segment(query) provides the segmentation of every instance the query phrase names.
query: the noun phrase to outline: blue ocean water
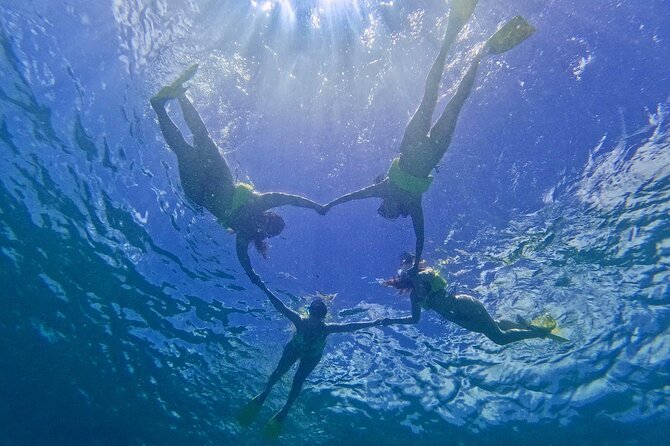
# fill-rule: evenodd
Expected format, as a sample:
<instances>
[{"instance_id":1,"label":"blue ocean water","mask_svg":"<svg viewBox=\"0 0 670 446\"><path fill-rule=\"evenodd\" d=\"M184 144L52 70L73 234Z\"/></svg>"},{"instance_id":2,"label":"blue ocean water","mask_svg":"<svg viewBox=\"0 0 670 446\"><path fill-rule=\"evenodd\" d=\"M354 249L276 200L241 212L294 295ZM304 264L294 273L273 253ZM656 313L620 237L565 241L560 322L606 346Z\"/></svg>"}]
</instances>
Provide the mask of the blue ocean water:
<instances>
[{"instance_id":1,"label":"blue ocean water","mask_svg":"<svg viewBox=\"0 0 670 446\"><path fill-rule=\"evenodd\" d=\"M261 191L279 190L303 194L323 203L368 184L394 159L405 125L421 98L425 76L437 52L447 22L448 2L437 0L227 0L0 1L0 388L0 445L44 445L267 444L261 426L283 403L291 380L284 379L273 392L257 423L243 430L233 414L264 385L290 335L289 325L244 276L235 256L234 239L212 217L191 205L181 189L175 157L165 144L147 99L194 61L202 64L189 93L240 181L251 181ZM445 105L472 57L472 50L507 19L520 13L538 28L534 36L508 54L488 58L480 68L475 90L461 113L454 139L424 200L426 216L426 260L440 266L451 287L474 293L496 317L554 315L570 344L533 340L502 347L426 313L418 326L383 327L334 336L285 423L279 444L425 445L664 445L670 424L670 58L670 14L665 1L480 1L467 29L448 58L438 110ZM360 320L409 312L409 299L378 284L395 273L400 253L414 246L411 222L380 219L375 199L337 207L324 217L299 209L281 209L287 229L271 242L268 261L252 254L253 265L287 304L298 310L317 293L338 294L331 304L331 321Z\"/></svg>"}]
</instances>

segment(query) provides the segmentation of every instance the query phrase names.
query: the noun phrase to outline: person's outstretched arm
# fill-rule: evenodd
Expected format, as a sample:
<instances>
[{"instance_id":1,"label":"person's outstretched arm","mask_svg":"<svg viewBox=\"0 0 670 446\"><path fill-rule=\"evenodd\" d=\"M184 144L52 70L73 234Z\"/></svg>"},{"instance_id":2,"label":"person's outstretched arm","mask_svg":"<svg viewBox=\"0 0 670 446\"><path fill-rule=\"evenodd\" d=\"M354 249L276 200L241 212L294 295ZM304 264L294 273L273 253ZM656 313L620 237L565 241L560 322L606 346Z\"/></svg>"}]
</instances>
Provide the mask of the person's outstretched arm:
<instances>
[{"instance_id":1,"label":"person's outstretched arm","mask_svg":"<svg viewBox=\"0 0 670 446\"><path fill-rule=\"evenodd\" d=\"M419 322L421 312L421 308L418 302L415 302L415 299L412 299L412 312L411 316L404 317L400 318L386 318L381 321L384 326L395 324L415 324Z\"/></svg>"},{"instance_id":2,"label":"person's outstretched arm","mask_svg":"<svg viewBox=\"0 0 670 446\"><path fill-rule=\"evenodd\" d=\"M354 192L341 196L336 199L325 205L325 210L327 211L334 206L350 201L362 199L375 197L380 198L384 198L384 190L387 186L387 180L364 188Z\"/></svg>"},{"instance_id":3,"label":"person's outstretched arm","mask_svg":"<svg viewBox=\"0 0 670 446\"><path fill-rule=\"evenodd\" d=\"M257 285L263 282L253 269L248 252L249 240L243 236L237 233L236 244L236 251L238 259L247 276L248 276L252 283Z\"/></svg>"},{"instance_id":4,"label":"person's outstretched arm","mask_svg":"<svg viewBox=\"0 0 670 446\"><path fill-rule=\"evenodd\" d=\"M262 281L259 283L255 284L261 288L269 299L270 303L285 317L291 321L296 326L300 323L301 317L297 312L291 309L284 304L272 291L267 288L266 284Z\"/></svg>"},{"instance_id":5,"label":"person's outstretched arm","mask_svg":"<svg viewBox=\"0 0 670 446\"><path fill-rule=\"evenodd\" d=\"M318 212L322 211L323 207L322 205L302 196L278 192L261 193L258 202L260 207L264 210L268 210L277 207L287 205L312 209Z\"/></svg>"},{"instance_id":6,"label":"person's outstretched arm","mask_svg":"<svg viewBox=\"0 0 670 446\"><path fill-rule=\"evenodd\" d=\"M418 271L418 269L421 259L422 252L424 247L424 216L421 202L420 200L414 204L411 210L411 216L416 239L415 254L414 263L412 267L413 271Z\"/></svg>"},{"instance_id":7,"label":"person's outstretched arm","mask_svg":"<svg viewBox=\"0 0 670 446\"><path fill-rule=\"evenodd\" d=\"M296 325L300 320L300 315L296 312L285 305L272 291L268 289L266 285L254 270L251 265L248 253L248 240L238 234L236 247L238 258L249 279L265 293L269 299L271 304L284 316Z\"/></svg>"},{"instance_id":8,"label":"person's outstretched arm","mask_svg":"<svg viewBox=\"0 0 670 446\"><path fill-rule=\"evenodd\" d=\"M367 321L347 323L341 323L327 324L328 333L335 333L352 332L358 330L382 325L384 319L377 319L372 321Z\"/></svg>"}]
</instances>

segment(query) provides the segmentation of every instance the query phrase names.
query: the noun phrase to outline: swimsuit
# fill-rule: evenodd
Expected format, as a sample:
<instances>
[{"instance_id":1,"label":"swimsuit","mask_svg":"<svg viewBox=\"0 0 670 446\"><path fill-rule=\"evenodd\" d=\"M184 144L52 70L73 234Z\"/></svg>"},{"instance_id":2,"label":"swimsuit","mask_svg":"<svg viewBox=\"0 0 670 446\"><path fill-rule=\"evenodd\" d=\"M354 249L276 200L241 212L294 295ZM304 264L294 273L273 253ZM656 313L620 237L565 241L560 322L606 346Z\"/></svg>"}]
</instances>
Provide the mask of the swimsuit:
<instances>
[{"instance_id":1,"label":"swimsuit","mask_svg":"<svg viewBox=\"0 0 670 446\"><path fill-rule=\"evenodd\" d=\"M423 177L417 177L402 170L399 164L399 158L395 158L392 163L387 174L390 183L403 190L415 194L422 194L428 190L431 185L433 180L433 176Z\"/></svg>"},{"instance_id":2,"label":"swimsuit","mask_svg":"<svg viewBox=\"0 0 670 446\"><path fill-rule=\"evenodd\" d=\"M237 212L252 199L254 190L252 185L241 182L235 185L230 207L219 220L221 224L227 227L231 227L231 221Z\"/></svg>"}]
</instances>

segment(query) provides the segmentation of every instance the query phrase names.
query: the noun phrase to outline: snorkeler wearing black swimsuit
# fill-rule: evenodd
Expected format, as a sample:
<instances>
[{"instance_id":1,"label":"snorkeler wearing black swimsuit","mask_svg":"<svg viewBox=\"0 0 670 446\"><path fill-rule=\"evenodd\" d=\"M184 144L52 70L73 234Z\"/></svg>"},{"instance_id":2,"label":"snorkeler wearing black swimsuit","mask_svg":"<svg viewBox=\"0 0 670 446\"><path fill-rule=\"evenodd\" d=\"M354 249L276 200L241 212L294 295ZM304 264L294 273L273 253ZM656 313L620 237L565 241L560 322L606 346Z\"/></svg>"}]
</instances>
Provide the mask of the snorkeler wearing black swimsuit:
<instances>
[{"instance_id":1,"label":"snorkeler wearing black swimsuit","mask_svg":"<svg viewBox=\"0 0 670 446\"><path fill-rule=\"evenodd\" d=\"M264 239L276 236L284 229L285 223L281 216L268 210L279 206L288 205L313 209L318 212L323 212L323 206L304 197L278 192L262 193L255 191L251 185L235 181L228 165L220 150L210 136L199 114L185 94L186 88L182 85L194 76L199 65L195 64L185 71L176 81L160 90L158 94L151 99L151 104L157 115L161 130L168 145L177 156L180 177L183 189L189 200L212 213L222 225L235 231L237 235L236 249L238 258L247 275L254 281L257 276L251 265L248 252L248 245L253 242L259 253L266 258L267 244ZM178 99L186 123L193 135L193 145L187 143L177 126L168 115L165 106L168 100Z\"/></svg>"},{"instance_id":2,"label":"snorkeler wearing black swimsuit","mask_svg":"<svg viewBox=\"0 0 670 446\"><path fill-rule=\"evenodd\" d=\"M383 318L372 321L345 323L326 323L324 320L327 314L327 304L321 299L315 299L308 308L308 317L304 317L295 311L287 307L262 281L255 282L267 295L273 306L294 325L296 330L294 336L284 348L282 355L275 369L269 378L264 390L239 411L238 420L243 427L249 425L256 417L274 385L290 368L294 363L299 362L288 397L284 406L271 419L264 430L268 436L275 437L279 434L284 420L302 388L304 381L320 361L326 344L327 336L334 333L350 332L383 324L388 325Z\"/></svg>"},{"instance_id":3,"label":"snorkeler wearing black swimsuit","mask_svg":"<svg viewBox=\"0 0 670 446\"><path fill-rule=\"evenodd\" d=\"M447 30L439 53L427 77L423 99L415 113L406 127L397 158L393 160L386 176L382 181L357 191L342 196L325 205L325 210L348 201L374 197L383 199L378 211L382 217L393 220L400 216L404 217L411 216L416 238L416 262L413 269L418 268L424 245L424 218L422 206L422 194L427 191L433 180L429 174L437 165L446 151L451 141L459 113L472 89L479 64L486 55L503 53L515 47L532 34L535 30L519 15L508 22L492 36L488 40L478 53L459 85L455 94L448 103L438 120L431 127L432 117L437 103L439 87L447 54L451 46L474 10L477 0L454 0L450 13Z\"/></svg>"}]
</instances>

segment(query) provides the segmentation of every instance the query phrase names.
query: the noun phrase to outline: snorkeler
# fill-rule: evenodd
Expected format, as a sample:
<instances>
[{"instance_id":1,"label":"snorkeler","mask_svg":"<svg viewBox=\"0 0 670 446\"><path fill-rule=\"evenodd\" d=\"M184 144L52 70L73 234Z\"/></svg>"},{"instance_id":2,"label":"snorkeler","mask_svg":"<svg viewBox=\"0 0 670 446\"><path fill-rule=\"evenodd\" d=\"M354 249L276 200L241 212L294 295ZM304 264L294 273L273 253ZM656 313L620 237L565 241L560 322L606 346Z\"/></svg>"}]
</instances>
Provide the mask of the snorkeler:
<instances>
[{"instance_id":1,"label":"snorkeler","mask_svg":"<svg viewBox=\"0 0 670 446\"><path fill-rule=\"evenodd\" d=\"M436 312L446 320L453 322L467 330L483 334L498 345L505 345L512 342L534 338L550 338L560 342L567 342L568 340L551 332L556 330L556 322L548 315L544 315L530 323L493 319L481 302L472 296L465 294L452 294L446 290L447 282L432 268L421 266L416 274L410 271L414 260L410 254L403 261L403 267L397 276L384 282L385 285L393 287L402 291L410 291L411 309L411 316L400 318L391 318L383 320L384 325L391 324L415 324L419 322L422 307Z\"/></svg>"},{"instance_id":2,"label":"snorkeler","mask_svg":"<svg viewBox=\"0 0 670 446\"><path fill-rule=\"evenodd\" d=\"M439 86L447 53L453 43L475 8L477 0L454 0L449 16L448 25L441 49L427 77L424 95L420 105L406 127L399 151L399 156L394 159L384 179L377 183L357 191L342 196L324 206L325 211L336 205L353 200L376 197L383 200L378 212L382 217L393 220L400 216L404 217L411 216L416 238L416 262L413 269L418 269L424 245L424 218L422 206L422 194L427 191L433 180L429 174L438 164L450 144L459 113L473 87L477 69L485 55L503 53L515 47L531 35L535 30L519 15L508 22L488 39L476 55L471 65L439 119L431 127L432 117L437 103Z\"/></svg>"},{"instance_id":3,"label":"snorkeler","mask_svg":"<svg viewBox=\"0 0 670 446\"><path fill-rule=\"evenodd\" d=\"M238 420L242 426L248 426L256 417L274 385L291 367L294 363L299 362L286 403L271 419L265 427L265 433L271 437L276 437L282 428L282 424L299 393L305 380L320 361L326 344L326 337L333 333L350 332L383 324L388 325L382 318L373 321L344 323L326 323L324 320L327 314L327 306L324 300L319 298L314 300L308 307L308 317L303 317L297 312L289 308L260 281L256 283L267 295L273 306L295 326L296 331L292 338L284 348L281 358L268 380L264 390L254 398L238 412Z\"/></svg>"},{"instance_id":4,"label":"snorkeler","mask_svg":"<svg viewBox=\"0 0 670 446\"><path fill-rule=\"evenodd\" d=\"M249 184L235 181L228 165L220 150L210 136L199 114L185 94L186 88L182 85L195 75L199 65L195 64L190 67L170 85L163 88L151 100L151 104L157 115L161 130L168 145L177 156L180 179L186 195L193 203L206 209L214 215L222 225L233 230L237 234L236 249L238 258L247 275L254 281L257 276L251 265L248 252L248 245L253 242L259 253L265 258L267 249L266 238L273 237L281 233L285 225L283 218L269 209L285 205L309 208L322 213L323 207L319 204L301 196L277 192L259 193ZM187 143L177 126L168 115L165 106L168 100L178 99L186 123L193 135L193 145Z\"/></svg>"}]
</instances>

